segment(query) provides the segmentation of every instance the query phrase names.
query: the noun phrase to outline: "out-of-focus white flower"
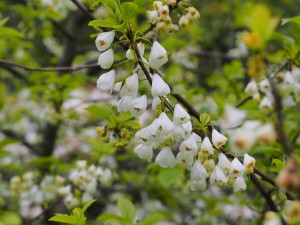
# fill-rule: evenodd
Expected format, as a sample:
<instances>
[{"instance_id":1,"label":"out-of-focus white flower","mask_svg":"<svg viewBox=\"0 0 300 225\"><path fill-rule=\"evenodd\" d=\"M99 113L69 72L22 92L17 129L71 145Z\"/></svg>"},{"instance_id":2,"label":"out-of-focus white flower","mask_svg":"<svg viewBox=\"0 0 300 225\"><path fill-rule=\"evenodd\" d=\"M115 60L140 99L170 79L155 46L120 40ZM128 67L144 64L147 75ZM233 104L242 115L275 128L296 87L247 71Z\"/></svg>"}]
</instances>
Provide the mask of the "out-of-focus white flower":
<instances>
[{"instance_id":1,"label":"out-of-focus white flower","mask_svg":"<svg viewBox=\"0 0 300 225\"><path fill-rule=\"evenodd\" d=\"M156 96L158 97L154 97L152 103L152 110L155 111L156 111L157 106L160 104L161 104L161 102L160 97Z\"/></svg>"},{"instance_id":2,"label":"out-of-focus white flower","mask_svg":"<svg viewBox=\"0 0 300 225\"><path fill-rule=\"evenodd\" d=\"M244 91L250 95L250 96L254 96L258 91L258 87L255 81L253 79L252 81L248 83Z\"/></svg>"},{"instance_id":3,"label":"out-of-focus white flower","mask_svg":"<svg viewBox=\"0 0 300 225\"><path fill-rule=\"evenodd\" d=\"M127 78L126 78L125 82L120 92L120 95L121 97L126 96L131 96L135 98L137 97L138 93L138 75L135 73Z\"/></svg>"},{"instance_id":4,"label":"out-of-focus white flower","mask_svg":"<svg viewBox=\"0 0 300 225\"><path fill-rule=\"evenodd\" d=\"M145 95L142 96L133 100L131 104L130 110L131 112L134 116L138 116L142 115L145 111L147 106L147 96Z\"/></svg>"},{"instance_id":5,"label":"out-of-focus white flower","mask_svg":"<svg viewBox=\"0 0 300 225\"><path fill-rule=\"evenodd\" d=\"M187 136L191 135L192 131L192 124L190 120L189 122L182 124L183 130L184 128L184 133L185 137L189 137Z\"/></svg>"},{"instance_id":6,"label":"out-of-focus white flower","mask_svg":"<svg viewBox=\"0 0 300 225\"><path fill-rule=\"evenodd\" d=\"M186 111L180 104L176 104L174 110L173 119L174 123L175 121L181 123L186 123L190 120L190 116Z\"/></svg>"},{"instance_id":7,"label":"out-of-focus white flower","mask_svg":"<svg viewBox=\"0 0 300 225\"><path fill-rule=\"evenodd\" d=\"M300 224L300 201L296 200L292 201L286 201L284 205L283 212L284 219L286 220L288 224L295 225L296 225Z\"/></svg>"},{"instance_id":8,"label":"out-of-focus white flower","mask_svg":"<svg viewBox=\"0 0 300 225\"><path fill-rule=\"evenodd\" d=\"M203 180L192 180L191 189L193 191L204 191L206 189L207 185L206 179L201 179Z\"/></svg>"},{"instance_id":9,"label":"out-of-focus white flower","mask_svg":"<svg viewBox=\"0 0 300 225\"><path fill-rule=\"evenodd\" d=\"M79 200L72 195L74 194L70 194L64 198L64 202L67 207L70 208L74 208L80 204Z\"/></svg>"},{"instance_id":10,"label":"out-of-focus white flower","mask_svg":"<svg viewBox=\"0 0 300 225\"><path fill-rule=\"evenodd\" d=\"M233 187L234 192L243 191L241 190L246 190L246 184L243 176L239 176L241 177L237 177L234 182Z\"/></svg>"},{"instance_id":11,"label":"out-of-focus white flower","mask_svg":"<svg viewBox=\"0 0 300 225\"><path fill-rule=\"evenodd\" d=\"M153 5L154 10L158 11L162 6L163 5L162 1L155 1L154 0Z\"/></svg>"},{"instance_id":12,"label":"out-of-focus white flower","mask_svg":"<svg viewBox=\"0 0 300 225\"><path fill-rule=\"evenodd\" d=\"M113 49L109 48L111 49L106 50L105 52L101 53L98 59L98 66L99 64L102 69L109 69L112 65L114 61L114 53Z\"/></svg>"},{"instance_id":13,"label":"out-of-focus white flower","mask_svg":"<svg viewBox=\"0 0 300 225\"><path fill-rule=\"evenodd\" d=\"M205 168L201 163L199 160L195 160L191 171L191 180L199 180L206 179L208 176L207 172Z\"/></svg>"},{"instance_id":14,"label":"out-of-focus white flower","mask_svg":"<svg viewBox=\"0 0 300 225\"><path fill-rule=\"evenodd\" d=\"M168 147L164 147L159 153L156 158L155 163L159 165L164 168L170 168L174 167L177 163L176 159L171 150L170 147L166 146Z\"/></svg>"},{"instance_id":15,"label":"out-of-focus white flower","mask_svg":"<svg viewBox=\"0 0 300 225\"><path fill-rule=\"evenodd\" d=\"M247 116L247 113L244 111L237 109L236 108L229 105L225 105L225 111L222 118L221 117L221 121L220 126L221 124L221 130L229 129L232 128L239 126Z\"/></svg>"},{"instance_id":16,"label":"out-of-focus white flower","mask_svg":"<svg viewBox=\"0 0 300 225\"><path fill-rule=\"evenodd\" d=\"M243 176L244 173L246 168L244 166L237 158L233 158L235 159L231 162L231 166L229 172L230 176L234 177Z\"/></svg>"},{"instance_id":17,"label":"out-of-focus white flower","mask_svg":"<svg viewBox=\"0 0 300 225\"><path fill-rule=\"evenodd\" d=\"M269 80L267 79L265 79L259 83L259 87L262 92L267 93L271 91L271 85Z\"/></svg>"},{"instance_id":18,"label":"out-of-focus white flower","mask_svg":"<svg viewBox=\"0 0 300 225\"><path fill-rule=\"evenodd\" d=\"M141 144L139 144L134 150L134 151L138 156L139 158L144 159L150 162L152 158L153 154L153 148L150 146L145 146Z\"/></svg>"},{"instance_id":19,"label":"out-of-focus white flower","mask_svg":"<svg viewBox=\"0 0 300 225\"><path fill-rule=\"evenodd\" d=\"M70 194L71 194L71 185L67 185L67 186L60 187L57 192L58 192L58 194L64 197L65 197Z\"/></svg>"},{"instance_id":20,"label":"out-of-focus white flower","mask_svg":"<svg viewBox=\"0 0 300 225\"><path fill-rule=\"evenodd\" d=\"M147 11L147 16L149 20L150 23L152 24L156 24L158 20L158 12L155 10L151 11Z\"/></svg>"},{"instance_id":21,"label":"out-of-focus white flower","mask_svg":"<svg viewBox=\"0 0 300 225\"><path fill-rule=\"evenodd\" d=\"M247 154L246 152L244 155L243 165L244 165L246 169L246 173L249 174L253 173L253 169L255 165L255 159Z\"/></svg>"},{"instance_id":22,"label":"out-of-focus white flower","mask_svg":"<svg viewBox=\"0 0 300 225\"><path fill-rule=\"evenodd\" d=\"M200 15L198 11L193 7L188 7L188 9L187 10L189 15L191 15L192 20L198 20L200 17Z\"/></svg>"},{"instance_id":23,"label":"out-of-focus white flower","mask_svg":"<svg viewBox=\"0 0 300 225\"><path fill-rule=\"evenodd\" d=\"M172 135L174 139L179 141L180 140L185 137L185 132L183 127L181 123L176 123L176 122L172 125L174 125L172 131Z\"/></svg>"},{"instance_id":24,"label":"out-of-focus white flower","mask_svg":"<svg viewBox=\"0 0 300 225\"><path fill-rule=\"evenodd\" d=\"M194 158L195 157L191 154L187 154L182 152L179 152L176 157L176 159L179 165L180 164L185 165L185 167L189 170L191 170L193 164Z\"/></svg>"},{"instance_id":25,"label":"out-of-focus white flower","mask_svg":"<svg viewBox=\"0 0 300 225\"><path fill-rule=\"evenodd\" d=\"M159 12L160 16L161 16L165 17L169 15L169 9L168 5L163 5L163 6L159 8Z\"/></svg>"},{"instance_id":26,"label":"out-of-focus white flower","mask_svg":"<svg viewBox=\"0 0 300 225\"><path fill-rule=\"evenodd\" d=\"M212 145L208 137L205 137L201 145L200 151L201 151L208 154L213 154L214 152L213 146Z\"/></svg>"},{"instance_id":27,"label":"out-of-focus white flower","mask_svg":"<svg viewBox=\"0 0 300 225\"><path fill-rule=\"evenodd\" d=\"M263 223L263 225L282 225L281 220L279 216L278 214L277 216L277 213L270 211L266 213L265 216Z\"/></svg>"},{"instance_id":28,"label":"out-of-focus white flower","mask_svg":"<svg viewBox=\"0 0 300 225\"><path fill-rule=\"evenodd\" d=\"M162 46L156 41L155 41L152 46L149 58L149 63L150 67L154 69L158 69L160 67L168 61L168 58L167 53L163 46Z\"/></svg>"},{"instance_id":29,"label":"out-of-focus white flower","mask_svg":"<svg viewBox=\"0 0 300 225\"><path fill-rule=\"evenodd\" d=\"M213 129L212 134L212 141L214 146L218 149L219 149L224 145L225 145L228 139L223 135L220 133L215 129Z\"/></svg>"},{"instance_id":30,"label":"out-of-focus white flower","mask_svg":"<svg viewBox=\"0 0 300 225\"><path fill-rule=\"evenodd\" d=\"M151 91L152 95L154 98L158 96L165 96L169 94L170 93L170 89L168 84L164 82L164 81L158 74L154 74L152 80L152 87Z\"/></svg>"},{"instance_id":31,"label":"out-of-focus white flower","mask_svg":"<svg viewBox=\"0 0 300 225\"><path fill-rule=\"evenodd\" d=\"M110 70L110 71L101 75L100 76L97 81L97 87L98 89L103 91L107 91L111 92L113 90L115 79L115 74L116 74L115 70Z\"/></svg>"},{"instance_id":32,"label":"out-of-focus white flower","mask_svg":"<svg viewBox=\"0 0 300 225\"><path fill-rule=\"evenodd\" d=\"M178 22L180 27L184 27L188 26L190 22L188 18L186 18L188 17L184 15L180 18L179 22Z\"/></svg>"},{"instance_id":33,"label":"out-of-focus white flower","mask_svg":"<svg viewBox=\"0 0 300 225\"><path fill-rule=\"evenodd\" d=\"M259 109L263 111L267 111L271 109L272 108L272 104L270 100L266 95L262 100L259 106Z\"/></svg>"},{"instance_id":34,"label":"out-of-focus white flower","mask_svg":"<svg viewBox=\"0 0 300 225\"><path fill-rule=\"evenodd\" d=\"M87 165L87 161L85 160L80 160L76 162L76 168L80 170L81 170L85 169Z\"/></svg>"},{"instance_id":35,"label":"out-of-focus white flower","mask_svg":"<svg viewBox=\"0 0 300 225\"><path fill-rule=\"evenodd\" d=\"M115 33L114 31L109 31L111 32L106 32L100 33L97 37L95 42L96 46L99 51L103 51L107 50L110 46L114 39Z\"/></svg>"},{"instance_id":36,"label":"out-of-focus white flower","mask_svg":"<svg viewBox=\"0 0 300 225\"><path fill-rule=\"evenodd\" d=\"M270 144L276 141L277 135L274 127L273 124L269 123L266 124L261 126L257 128L256 133L256 139L261 143L266 144Z\"/></svg>"},{"instance_id":37,"label":"out-of-focus white flower","mask_svg":"<svg viewBox=\"0 0 300 225\"><path fill-rule=\"evenodd\" d=\"M202 141L202 138L197 134L193 132L192 135L196 143L198 148L200 149Z\"/></svg>"}]
</instances>

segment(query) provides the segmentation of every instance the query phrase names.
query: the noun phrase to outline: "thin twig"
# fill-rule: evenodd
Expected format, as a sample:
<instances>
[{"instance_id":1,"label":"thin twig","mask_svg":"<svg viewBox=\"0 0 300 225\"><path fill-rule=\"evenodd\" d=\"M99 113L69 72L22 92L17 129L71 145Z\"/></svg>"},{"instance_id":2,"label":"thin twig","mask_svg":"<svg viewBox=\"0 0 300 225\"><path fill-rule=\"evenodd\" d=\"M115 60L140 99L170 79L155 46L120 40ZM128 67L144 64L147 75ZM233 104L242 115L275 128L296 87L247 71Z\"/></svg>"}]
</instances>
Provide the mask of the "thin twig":
<instances>
[{"instance_id":1,"label":"thin twig","mask_svg":"<svg viewBox=\"0 0 300 225\"><path fill-rule=\"evenodd\" d=\"M245 104L247 102L253 98L250 96L247 97L237 104L235 107L238 108Z\"/></svg>"}]
</instances>

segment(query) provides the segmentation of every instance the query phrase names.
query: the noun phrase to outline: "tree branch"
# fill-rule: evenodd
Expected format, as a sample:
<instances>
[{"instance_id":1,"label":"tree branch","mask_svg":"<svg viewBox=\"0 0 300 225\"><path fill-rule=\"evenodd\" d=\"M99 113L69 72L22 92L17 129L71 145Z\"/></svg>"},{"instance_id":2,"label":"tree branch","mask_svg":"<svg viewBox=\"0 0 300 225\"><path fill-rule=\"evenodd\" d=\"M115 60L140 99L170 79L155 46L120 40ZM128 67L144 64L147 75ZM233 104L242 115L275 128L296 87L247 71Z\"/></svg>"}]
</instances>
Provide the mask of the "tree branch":
<instances>
[{"instance_id":1,"label":"tree branch","mask_svg":"<svg viewBox=\"0 0 300 225\"><path fill-rule=\"evenodd\" d=\"M240 102L235 106L235 108L239 108L247 102L253 98L250 96L247 97Z\"/></svg>"}]
</instances>

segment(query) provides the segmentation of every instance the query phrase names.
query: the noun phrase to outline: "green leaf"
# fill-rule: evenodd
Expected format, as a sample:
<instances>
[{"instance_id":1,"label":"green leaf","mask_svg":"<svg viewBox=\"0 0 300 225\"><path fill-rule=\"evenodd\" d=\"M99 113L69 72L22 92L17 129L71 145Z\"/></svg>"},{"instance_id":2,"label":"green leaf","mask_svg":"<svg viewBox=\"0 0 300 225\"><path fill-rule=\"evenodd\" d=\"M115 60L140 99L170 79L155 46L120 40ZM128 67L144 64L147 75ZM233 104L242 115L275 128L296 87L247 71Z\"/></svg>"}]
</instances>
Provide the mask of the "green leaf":
<instances>
[{"instance_id":1,"label":"green leaf","mask_svg":"<svg viewBox=\"0 0 300 225\"><path fill-rule=\"evenodd\" d=\"M97 219L97 220L110 221L110 222L123 223L123 218L120 216L115 214L109 213L103 213L105 214L101 214Z\"/></svg>"},{"instance_id":2,"label":"green leaf","mask_svg":"<svg viewBox=\"0 0 300 225\"><path fill-rule=\"evenodd\" d=\"M287 18L283 18L281 22L281 25L284 25L291 22L298 24L300 24L300 16L296 16L296 17Z\"/></svg>"},{"instance_id":3,"label":"green leaf","mask_svg":"<svg viewBox=\"0 0 300 225\"><path fill-rule=\"evenodd\" d=\"M117 11L118 15L121 15L120 10L120 0L98 0L98 2L105 4L106 4Z\"/></svg>"},{"instance_id":4,"label":"green leaf","mask_svg":"<svg viewBox=\"0 0 300 225\"><path fill-rule=\"evenodd\" d=\"M119 25L117 24L116 20L109 18L104 20L102 19L94 20L89 22L88 25L89 26L94 26L103 27L114 28L114 27Z\"/></svg>"},{"instance_id":5,"label":"green leaf","mask_svg":"<svg viewBox=\"0 0 300 225\"><path fill-rule=\"evenodd\" d=\"M200 116L200 122L205 125L206 124L208 124L210 120L210 115L206 113L202 113Z\"/></svg>"},{"instance_id":6,"label":"green leaf","mask_svg":"<svg viewBox=\"0 0 300 225\"><path fill-rule=\"evenodd\" d=\"M117 204L120 211L124 218L125 219L131 222L132 222L136 214L136 210L134 204L133 206L132 202L125 198L121 197L119 199Z\"/></svg>"},{"instance_id":7,"label":"green leaf","mask_svg":"<svg viewBox=\"0 0 300 225\"><path fill-rule=\"evenodd\" d=\"M275 169L273 166L272 170L273 172L277 172L281 171L284 167L284 164L281 160L274 158L272 160L272 165L275 165Z\"/></svg>"},{"instance_id":8,"label":"green leaf","mask_svg":"<svg viewBox=\"0 0 300 225\"><path fill-rule=\"evenodd\" d=\"M111 107L107 105L101 104L102 105L98 104L99 105L92 105L85 108L83 109L89 112L97 115L108 121L110 121L112 120L112 116L115 115Z\"/></svg>"},{"instance_id":9,"label":"green leaf","mask_svg":"<svg viewBox=\"0 0 300 225\"><path fill-rule=\"evenodd\" d=\"M7 38L12 38L10 37L17 38L24 38L23 34L20 33L14 29L6 27L0 27L0 37Z\"/></svg>"},{"instance_id":10,"label":"green leaf","mask_svg":"<svg viewBox=\"0 0 300 225\"><path fill-rule=\"evenodd\" d=\"M73 216L68 215L64 214L56 214L56 215L50 218L49 221L59 222L63 223L70 224L74 225L77 224L77 221L75 217Z\"/></svg>"},{"instance_id":11,"label":"green leaf","mask_svg":"<svg viewBox=\"0 0 300 225\"><path fill-rule=\"evenodd\" d=\"M153 0L134 0L134 4L135 4L140 7L141 6L148 3L155 1Z\"/></svg>"},{"instance_id":12,"label":"green leaf","mask_svg":"<svg viewBox=\"0 0 300 225\"><path fill-rule=\"evenodd\" d=\"M91 200L87 202L83 205L82 209L82 213L86 213L84 212L86 211L88 207L89 207L97 200Z\"/></svg>"},{"instance_id":13,"label":"green leaf","mask_svg":"<svg viewBox=\"0 0 300 225\"><path fill-rule=\"evenodd\" d=\"M168 187L179 179L182 179L184 175L184 173L183 169L179 167L174 167L176 168L161 169L161 171L158 176L158 180L163 187L168 188Z\"/></svg>"},{"instance_id":14,"label":"green leaf","mask_svg":"<svg viewBox=\"0 0 300 225\"><path fill-rule=\"evenodd\" d=\"M122 19L126 22L133 18L134 18L137 13L138 6L135 4L131 2L124 2L123 4L122 2L121 9L121 15Z\"/></svg>"},{"instance_id":15,"label":"green leaf","mask_svg":"<svg viewBox=\"0 0 300 225\"><path fill-rule=\"evenodd\" d=\"M142 225L151 225L161 221L165 219L165 215L158 213L154 213L156 214L153 214L149 216L144 220L143 219Z\"/></svg>"}]
</instances>

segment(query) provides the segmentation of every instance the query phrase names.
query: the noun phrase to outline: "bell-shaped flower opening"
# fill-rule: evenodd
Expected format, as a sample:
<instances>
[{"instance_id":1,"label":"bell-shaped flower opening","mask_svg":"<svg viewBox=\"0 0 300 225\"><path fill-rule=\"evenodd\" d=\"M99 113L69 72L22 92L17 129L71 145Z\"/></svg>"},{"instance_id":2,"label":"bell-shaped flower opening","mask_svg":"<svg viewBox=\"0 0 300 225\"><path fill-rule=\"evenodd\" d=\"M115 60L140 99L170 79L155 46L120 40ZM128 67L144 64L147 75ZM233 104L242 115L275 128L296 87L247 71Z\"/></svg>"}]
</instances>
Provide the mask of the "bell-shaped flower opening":
<instances>
[{"instance_id":1,"label":"bell-shaped flower opening","mask_svg":"<svg viewBox=\"0 0 300 225\"><path fill-rule=\"evenodd\" d=\"M177 162L173 153L170 148L170 147L166 146L168 147L164 147L159 153L156 158L155 163L164 168L171 168L175 166L176 166Z\"/></svg>"},{"instance_id":2,"label":"bell-shaped flower opening","mask_svg":"<svg viewBox=\"0 0 300 225\"><path fill-rule=\"evenodd\" d=\"M111 49L106 50L105 52L101 53L98 59L98 66L99 64L102 69L109 69L112 65L114 61L114 53L113 49L109 48Z\"/></svg>"},{"instance_id":3,"label":"bell-shaped flower opening","mask_svg":"<svg viewBox=\"0 0 300 225\"><path fill-rule=\"evenodd\" d=\"M145 111L147 107L147 96L145 95L142 96L135 99L131 102L130 110L131 112L134 116L138 116L142 115Z\"/></svg>"},{"instance_id":4,"label":"bell-shaped flower opening","mask_svg":"<svg viewBox=\"0 0 300 225\"><path fill-rule=\"evenodd\" d=\"M224 145L225 145L228 139L223 135L220 133L215 129L213 129L212 134L212 141L214 146L218 149L219 149Z\"/></svg>"},{"instance_id":5,"label":"bell-shaped flower opening","mask_svg":"<svg viewBox=\"0 0 300 225\"><path fill-rule=\"evenodd\" d=\"M192 168L193 163L194 159L193 155L189 154L186 154L182 152L179 152L176 157L176 159L178 163L179 164L183 165L189 170L193 169Z\"/></svg>"},{"instance_id":6,"label":"bell-shaped flower opening","mask_svg":"<svg viewBox=\"0 0 300 225\"><path fill-rule=\"evenodd\" d=\"M175 121L181 123L188 123L186 122L190 121L190 116L186 111L180 104L176 104L174 110L173 119L174 123Z\"/></svg>"},{"instance_id":7,"label":"bell-shaped flower opening","mask_svg":"<svg viewBox=\"0 0 300 225\"><path fill-rule=\"evenodd\" d=\"M139 144L139 145L135 147L134 151L138 156L139 158L144 159L150 162L153 156L153 148L150 146L145 146L141 144Z\"/></svg>"},{"instance_id":8,"label":"bell-shaped flower opening","mask_svg":"<svg viewBox=\"0 0 300 225\"><path fill-rule=\"evenodd\" d=\"M97 81L97 88L102 91L105 91L112 92L114 85L116 73L115 70L110 70L110 71L101 75L100 76Z\"/></svg>"},{"instance_id":9,"label":"bell-shaped flower opening","mask_svg":"<svg viewBox=\"0 0 300 225\"><path fill-rule=\"evenodd\" d=\"M246 169L246 173L249 174L253 173L253 171L255 164L256 160L252 157L246 153L244 155L243 165L244 165Z\"/></svg>"},{"instance_id":10,"label":"bell-shaped flower opening","mask_svg":"<svg viewBox=\"0 0 300 225\"><path fill-rule=\"evenodd\" d=\"M204 153L209 154L213 154L214 152L213 146L212 145L208 137L205 137L201 145L200 150L201 151Z\"/></svg>"},{"instance_id":11,"label":"bell-shaped flower opening","mask_svg":"<svg viewBox=\"0 0 300 225\"><path fill-rule=\"evenodd\" d=\"M246 184L243 176L239 176L241 177L237 177L234 182L233 187L234 192L236 192L246 190Z\"/></svg>"},{"instance_id":12,"label":"bell-shaped flower opening","mask_svg":"<svg viewBox=\"0 0 300 225\"><path fill-rule=\"evenodd\" d=\"M203 191L207 188L207 184L206 179L201 179L203 180L192 180L191 189L191 191Z\"/></svg>"},{"instance_id":13,"label":"bell-shaped flower opening","mask_svg":"<svg viewBox=\"0 0 300 225\"><path fill-rule=\"evenodd\" d=\"M121 87L120 95L121 97L126 96L131 96L135 98L137 97L138 93L138 75L135 73L127 78L126 78L125 82L122 88Z\"/></svg>"},{"instance_id":14,"label":"bell-shaped flower opening","mask_svg":"<svg viewBox=\"0 0 300 225\"><path fill-rule=\"evenodd\" d=\"M170 93L170 89L168 84L164 82L164 81L158 74L154 74L152 80L152 86L151 91L152 95L154 98L158 96L165 96L169 94Z\"/></svg>"},{"instance_id":15,"label":"bell-shaped flower opening","mask_svg":"<svg viewBox=\"0 0 300 225\"><path fill-rule=\"evenodd\" d=\"M106 32L100 33L97 37L95 42L96 46L99 51L103 51L107 50L110 46L114 39L115 33L114 31L109 31L111 32Z\"/></svg>"},{"instance_id":16,"label":"bell-shaped flower opening","mask_svg":"<svg viewBox=\"0 0 300 225\"><path fill-rule=\"evenodd\" d=\"M160 67L168 61L168 58L167 53L163 46L162 46L156 41L155 41L152 46L149 58L149 64L151 68L156 69L160 68Z\"/></svg>"},{"instance_id":17,"label":"bell-shaped flower opening","mask_svg":"<svg viewBox=\"0 0 300 225\"><path fill-rule=\"evenodd\" d=\"M153 138L152 132L154 128L153 123L148 126L143 128L137 132L136 131L135 138L136 142L140 144L142 144L146 146L151 146L153 141L154 136Z\"/></svg>"},{"instance_id":18,"label":"bell-shaped flower opening","mask_svg":"<svg viewBox=\"0 0 300 225\"><path fill-rule=\"evenodd\" d=\"M234 158L234 159L231 163L230 171L229 172L230 176L234 177L243 176L244 173L246 168L245 167L237 158Z\"/></svg>"},{"instance_id":19,"label":"bell-shaped flower opening","mask_svg":"<svg viewBox=\"0 0 300 225\"><path fill-rule=\"evenodd\" d=\"M191 173L191 180L199 180L206 179L208 176L207 172L205 168L201 163L199 160L195 160L195 161L192 168Z\"/></svg>"},{"instance_id":20,"label":"bell-shaped flower opening","mask_svg":"<svg viewBox=\"0 0 300 225\"><path fill-rule=\"evenodd\" d=\"M196 142L192 135L191 134L188 138L181 143L179 148L180 150L180 152L193 155L197 154L198 147Z\"/></svg>"}]
</instances>

